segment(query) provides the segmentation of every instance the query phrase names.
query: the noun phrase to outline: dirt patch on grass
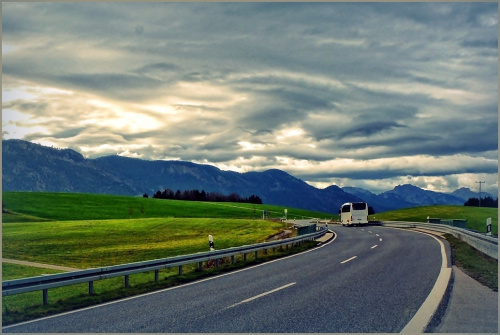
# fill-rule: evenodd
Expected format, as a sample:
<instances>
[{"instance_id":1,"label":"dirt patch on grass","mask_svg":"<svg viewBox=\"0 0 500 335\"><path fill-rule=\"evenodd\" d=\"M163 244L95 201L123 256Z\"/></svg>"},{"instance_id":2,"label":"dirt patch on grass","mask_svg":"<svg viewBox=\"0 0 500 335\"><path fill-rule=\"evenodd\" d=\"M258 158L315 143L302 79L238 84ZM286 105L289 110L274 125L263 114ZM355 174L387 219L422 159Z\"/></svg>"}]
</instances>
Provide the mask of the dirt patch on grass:
<instances>
[{"instance_id":1,"label":"dirt patch on grass","mask_svg":"<svg viewBox=\"0 0 500 335\"><path fill-rule=\"evenodd\" d=\"M285 230L273 235L266 240L267 241L271 241L284 239L292 237L293 232L291 231L293 230Z\"/></svg>"}]
</instances>

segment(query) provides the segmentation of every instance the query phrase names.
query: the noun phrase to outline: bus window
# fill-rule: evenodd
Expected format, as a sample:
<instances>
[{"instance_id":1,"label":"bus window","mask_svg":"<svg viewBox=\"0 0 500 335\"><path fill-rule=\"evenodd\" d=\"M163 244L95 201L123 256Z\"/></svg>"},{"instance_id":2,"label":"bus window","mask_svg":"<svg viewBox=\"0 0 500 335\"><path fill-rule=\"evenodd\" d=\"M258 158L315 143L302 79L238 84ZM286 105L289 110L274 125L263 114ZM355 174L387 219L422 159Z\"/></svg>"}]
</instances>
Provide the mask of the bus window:
<instances>
[{"instance_id":1,"label":"bus window","mask_svg":"<svg viewBox=\"0 0 500 335\"><path fill-rule=\"evenodd\" d=\"M366 205L368 204L364 203L353 203L352 206L353 210L364 210L366 209Z\"/></svg>"}]
</instances>

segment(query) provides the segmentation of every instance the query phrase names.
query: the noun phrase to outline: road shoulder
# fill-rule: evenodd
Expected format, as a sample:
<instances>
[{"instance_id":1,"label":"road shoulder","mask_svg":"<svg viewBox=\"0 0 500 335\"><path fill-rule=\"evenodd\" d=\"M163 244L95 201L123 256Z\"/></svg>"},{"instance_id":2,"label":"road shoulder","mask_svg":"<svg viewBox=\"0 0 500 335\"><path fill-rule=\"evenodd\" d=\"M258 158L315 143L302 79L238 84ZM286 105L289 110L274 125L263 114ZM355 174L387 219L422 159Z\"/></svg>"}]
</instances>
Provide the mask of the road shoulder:
<instances>
[{"instance_id":1,"label":"road shoulder","mask_svg":"<svg viewBox=\"0 0 500 335\"><path fill-rule=\"evenodd\" d=\"M433 331L439 333L498 333L498 293L487 287L481 284L466 274L457 266L453 266L454 281L449 302L445 313L441 322Z\"/></svg>"}]
</instances>

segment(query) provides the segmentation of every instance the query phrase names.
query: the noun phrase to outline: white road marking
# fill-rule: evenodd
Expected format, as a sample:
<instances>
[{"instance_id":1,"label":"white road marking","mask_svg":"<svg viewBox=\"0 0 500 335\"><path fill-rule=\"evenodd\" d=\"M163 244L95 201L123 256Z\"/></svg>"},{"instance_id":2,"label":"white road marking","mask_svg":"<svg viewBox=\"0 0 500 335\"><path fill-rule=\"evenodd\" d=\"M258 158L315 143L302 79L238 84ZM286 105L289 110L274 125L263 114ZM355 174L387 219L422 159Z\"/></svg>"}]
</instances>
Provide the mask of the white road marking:
<instances>
[{"instance_id":1,"label":"white road marking","mask_svg":"<svg viewBox=\"0 0 500 335\"><path fill-rule=\"evenodd\" d=\"M60 316L75 314L87 310L96 309L101 307L139 298L164 292L183 288L189 286L196 285L208 281L215 280L219 278L234 275L234 274L254 269L259 267L264 266L291 258L300 256L307 253L320 249L334 242L339 235L335 232L335 237L329 242L315 248L309 249L303 252L294 254L252 266L249 266L242 269L219 275L191 282L184 284L146 293L125 298L84 308L61 313L37 319L27 321L2 327L2 330L36 322L59 317Z\"/></svg>"},{"instance_id":2,"label":"white road marking","mask_svg":"<svg viewBox=\"0 0 500 335\"><path fill-rule=\"evenodd\" d=\"M376 236L379 236L379 234L376 234Z\"/></svg>"},{"instance_id":3,"label":"white road marking","mask_svg":"<svg viewBox=\"0 0 500 335\"><path fill-rule=\"evenodd\" d=\"M370 248L373 249L377 247L379 245L375 245Z\"/></svg>"},{"instance_id":4,"label":"white road marking","mask_svg":"<svg viewBox=\"0 0 500 335\"><path fill-rule=\"evenodd\" d=\"M358 257L356 256L354 256L350 258L341 262L341 264L347 263L348 262Z\"/></svg>"},{"instance_id":5,"label":"white road marking","mask_svg":"<svg viewBox=\"0 0 500 335\"><path fill-rule=\"evenodd\" d=\"M374 233L372 231L368 231L370 233Z\"/></svg>"},{"instance_id":6,"label":"white road marking","mask_svg":"<svg viewBox=\"0 0 500 335\"><path fill-rule=\"evenodd\" d=\"M241 304L246 303L259 298L273 293L286 288L292 286L296 284L296 282L293 282L275 289L255 296L241 301L241 302L234 304L226 308L231 308L237 306Z\"/></svg>"},{"instance_id":7,"label":"white road marking","mask_svg":"<svg viewBox=\"0 0 500 335\"><path fill-rule=\"evenodd\" d=\"M381 241L382 241L382 238L378 239Z\"/></svg>"},{"instance_id":8,"label":"white road marking","mask_svg":"<svg viewBox=\"0 0 500 335\"><path fill-rule=\"evenodd\" d=\"M426 299L417 312L410 321L403 329L400 333L415 334L424 332L426 327L431 320L439 305L444 295L449 283L452 272L452 268L448 267L446 251L443 242L431 234L422 233L429 236L436 240L440 245L442 262L440 272L434 286Z\"/></svg>"}]
</instances>

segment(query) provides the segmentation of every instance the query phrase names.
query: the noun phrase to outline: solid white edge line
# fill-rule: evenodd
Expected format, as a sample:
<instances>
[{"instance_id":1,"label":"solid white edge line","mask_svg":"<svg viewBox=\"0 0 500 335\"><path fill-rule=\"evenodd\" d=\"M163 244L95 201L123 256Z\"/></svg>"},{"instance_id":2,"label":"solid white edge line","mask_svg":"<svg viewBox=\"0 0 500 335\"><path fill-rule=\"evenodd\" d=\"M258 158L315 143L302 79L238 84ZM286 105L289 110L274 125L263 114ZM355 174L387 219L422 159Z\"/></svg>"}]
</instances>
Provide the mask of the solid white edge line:
<instances>
[{"instance_id":1,"label":"solid white edge line","mask_svg":"<svg viewBox=\"0 0 500 335\"><path fill-rule=\"evenodd\" d=\"M335 235L332 240L317 247L295 254L259 264L252 266L246 267L242 269L219 275L184 284L142 294L100 304L57 314L45 317L13 324L7 326L3 326L2 329L6 329L27 324L45 320L71 314L104 306L122 302L142 297L176 289L201 283L207 281L216 279L220 277L227 276L244 271L247 271L254 268L267 265L276 262L301 255L324 247L335 241L338 235L338 234L331 230L326 233L331 232Z\"/></svg>"},{"instance_id":2,"label":"solid white edge line","mask_svg":"<svg viewBox=\"0 0 500 335\"><path fill-rule=\"evenodd\" d=\"M417 312L407 325L403 329L400 333L423 333L429 323L434 315L445 293L448 286L452 271L452 268L447 268L447 258L444 243L434 236L421 232L417 232L430 236L440 243L441 247L442 263L440 272L433 288L428 296Z\"/></svg>"},{"instance_id":3,"label":"solid white edge line","mask_svg":"<svg viewBox=\"0 0 500 335\"><path fill-rule=\"evenodd\" d=\"M375 245L370 248L373 249L377 247L379 245Z\"/></svg>"}]
</instances>

